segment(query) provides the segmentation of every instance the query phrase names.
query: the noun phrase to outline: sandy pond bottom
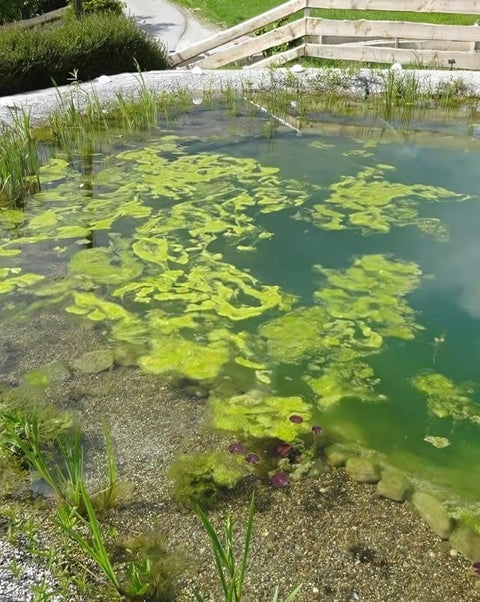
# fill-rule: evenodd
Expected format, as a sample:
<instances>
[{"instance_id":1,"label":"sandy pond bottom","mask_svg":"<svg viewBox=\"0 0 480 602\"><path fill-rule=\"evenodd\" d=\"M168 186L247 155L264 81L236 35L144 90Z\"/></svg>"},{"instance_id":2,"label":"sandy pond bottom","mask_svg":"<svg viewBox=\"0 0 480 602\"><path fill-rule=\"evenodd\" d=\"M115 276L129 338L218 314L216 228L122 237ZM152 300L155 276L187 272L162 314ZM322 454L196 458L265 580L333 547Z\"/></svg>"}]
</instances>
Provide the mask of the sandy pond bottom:
<instances>
[{"instance_id":1,"label":"sandy pond bottom","mask_svg":"<svg viewBox=\"0 0 480 602\"><path fill-rule=\"evenodd\" d=\"M253 544L245 591L247 601L269 601L276 584L284 596L302 582L301 601L439 601L454 600L472 602L480 598L479 581L471 573L470 564L459 555L452 555L449 544L438 539L420 519L409 504L401 504L377 497L374 486L352 482L341 469L293 484L287 490L275 490L261 480L247 479L235 494L223 500L212 514L212 520L220 527L228 513L233 513L239 533L242 537L252 490L258 491ZM146 375L136 368L117 368L94 376L74 372L69 380L49 387L47 391L49 402L68 410L80 418L87 442L95 443L101 435L100 414L111 427L120 476L134 486L134 495L106 514L105 523L117 527L119 533L139 534L156 527L165 534L169 547L181 550L187 559L187 571L181 579L174 600L191 600L194 586L213 600L220 600L209 544L197 517L171 501L172 485L167 475L168 467L177 455L224 447L226 442L204 427L205 402L167 384L159 377ZM53 360L72 361L88 350L106 347L104 337L98 328L85 329L62 314L43 312L24 324L13 326L0 334L1 365L0 376L12 386L26 372ZM15 370L5 364L8 357L15 358Z\"/></svg>"}]
</instances>

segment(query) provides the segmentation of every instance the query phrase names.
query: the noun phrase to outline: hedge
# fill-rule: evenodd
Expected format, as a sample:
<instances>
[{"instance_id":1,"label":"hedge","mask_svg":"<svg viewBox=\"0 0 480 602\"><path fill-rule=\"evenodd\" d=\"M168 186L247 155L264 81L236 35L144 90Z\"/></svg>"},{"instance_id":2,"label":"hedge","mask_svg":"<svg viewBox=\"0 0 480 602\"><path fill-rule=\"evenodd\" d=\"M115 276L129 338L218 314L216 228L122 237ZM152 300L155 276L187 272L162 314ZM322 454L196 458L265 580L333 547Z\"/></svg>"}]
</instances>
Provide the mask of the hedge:
<instances>
[{"instance_id":1,"label":"hedge","mask_svg":"<svg viewBox=\"0 0 480 602\"><path fill-rule=\"evenodd\" d=\"M152 38L137 28L134 22L121 15L106 14L102 15L90 15L79 21L72 18L29 29L21 28L11 25L0 27L0 96L34 90L52 86L54 81L57 85L67 84L74 71L78 72L78 79L82 81L90 80L103 74L109 75L118 73L135 71L137 61L142 71L167 68L167 55L165 49Z\"/></svg>"}]
</instances>

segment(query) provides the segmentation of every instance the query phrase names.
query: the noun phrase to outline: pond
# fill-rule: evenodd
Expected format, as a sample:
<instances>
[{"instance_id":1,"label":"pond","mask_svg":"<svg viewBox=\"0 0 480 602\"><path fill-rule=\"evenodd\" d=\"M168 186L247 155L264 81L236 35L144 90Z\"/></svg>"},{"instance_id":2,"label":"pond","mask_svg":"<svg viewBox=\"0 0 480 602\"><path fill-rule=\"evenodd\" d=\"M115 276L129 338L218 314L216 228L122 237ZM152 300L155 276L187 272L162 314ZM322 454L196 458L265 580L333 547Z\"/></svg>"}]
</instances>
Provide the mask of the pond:
<instances>
[{"instance_id":1,"label":"pond","mask_svg":"<svg viewBox=\"0 0 480 602\"><path fill-rule=\"evenodd\" d=\"M3 327L47 307L103 326L112 345L132 349L141 371L203 384L209 391L213 426L247 437L275 437L289 441L294 425L285 426L285 415L298 414L309 424L321 424L330 438L354 442L385 454L390 463L473 501L480 497L480 482L471 476L480 460L480 387L477 364L480 351L480 249L477 225L480 221L480 141L454 128L424 127L417 133L393 125L378 129L350 124L321 123L301 134L280 127L273 138L265 135L266 117L198 109L172 125L164 125L142 142L118 141L106 152L92 152L68 156L53 148L46 149L40 191L26 201L25 208L0 211L0 317Z\"/></svg>"}]
</instances>

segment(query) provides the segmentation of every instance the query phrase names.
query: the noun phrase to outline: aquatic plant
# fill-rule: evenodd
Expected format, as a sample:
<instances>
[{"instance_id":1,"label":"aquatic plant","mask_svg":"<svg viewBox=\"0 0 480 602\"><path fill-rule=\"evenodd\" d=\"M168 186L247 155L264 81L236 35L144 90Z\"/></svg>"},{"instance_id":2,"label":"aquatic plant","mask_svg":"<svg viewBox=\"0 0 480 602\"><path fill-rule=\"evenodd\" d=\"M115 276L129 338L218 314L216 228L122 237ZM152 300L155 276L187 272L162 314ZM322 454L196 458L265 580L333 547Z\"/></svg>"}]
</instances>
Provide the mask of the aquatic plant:
<instances>
[{"instance_id":1,"label":"aquatic plant","mask_svg":"<svg viewBox=\"0 0 480 602\"><path fill-rule=\"evenodd\" d=\"M339 230L360 228L363 234L380 233L387 233L394 227L416 226L422 231L442 241L448 240L448 232L444 223L437 218L421 217L419 208L422 201L465 200L469 197L439 187L387 181L386 175L395 171L394 166L379 164L372 167L365 167L353 176L343 176L339 181L329 186L329 195L320 203L314 204L312 209L301 209L297 215L297 219L307 219L318 227L327 230Z\"/></svg>"},{"instance_id":2,"label":"aquatic plant","mask_svg":"<svg viewBox=\"0 0 480 602\"><path fill-rule=\"evenodd\" d=\"M139 535L122 538L118 537L116 543L120 548L124 550L127 561L137 572L137 591L145 588L145 584L149 585L148 592L142 596L144 600L161 602L174 599L178 577L185 571L187 564L184 554L178 550L169 550L168 541L161 531L155 528ZM131 575L128 579L133 580Z\"/></svg>"},{"instance_id":3,"label":"aquatic plant","mask_svg":"<svg viewBox=\"0 0 480 602\"><path fill-rule=\"evenodd\" d=\"M36 424L36 431L40 438L36 444L43 447L52 448L57 440L72 433L74 425L72 417L69 413L60 411L54 407L45 403L44 394L45 383L43 374L41 384L34 387L29 377L33 373L25 375L26 382L17 388L0 391L0 445L6 447L9 451L14 451L12 440L8 445L7 440L11 437L18 437L21 441L26 439L29 426L32 422Z\"/></svg>"},{"instance_id":4,"label":"aquatic plant","mask_svg":"<svg viewBox=\"0 0 480 602\"><path fill-rule=\"evenodd\" d=\"M222 491L234 488L248 473L242 456L234 454L227 455L221 452L212 452L207 454L183 455L179 456L169 469L169 476L174 480L174 497L179 503L190 505L201 504L205 507L210 506L217 500Z\"/></svg>"},{"instance_id":5,"label":"aquatic plant","mask_svg":"<svg viewBox=\"0 0 480 602\"><path fill-rule=\"evenodd\" d=\"M0 208L10 202L12 207L22 207L24 196L38 190L39 185L38 178L38 172L40 161L37 151L37 144L31 124L30 115L26 110L13 113L13 125L9 126L2 122L0 126Z\"/></svg>"},{"instance_id":6,"label":"aquatic plant","mask_svg":"<svg viewBox=\"0 0 480 602\"><path fill-rule=\"evenodd\" d=\"M205 530L210 539L215 562L216 571L220 581L226 602L241 602L248 557L250 548L253 526L255 506L255 499L252 495L247 523L245 539L240 563L237 563L234 554L233 529L233 521L230 515L227 517L224 529L225 545L221 543L219 537L212 524L205 513L199 505L196 509ZM205 600L196 590L194 593L195 597L198 602L205 602Z\"/></svg>"},{"instance_id":7,"label":"aquatic plant","mask_svg":"<svg viewBox=\"0 0 480 602\"><path fill-rule=\"evenodd\" d=\"M412 380L412 386L426 396L427 400L427 408L429 412L440 418L450 417L455 421L466 420L480 425L480 412L478 408L472 400L473 388L470 384L464 383L457 383L442 374L428 371L424 371L416 375Z\"/></svg>"},{"instance_id":8,"label":"aquatic plant","mask_svg":"<svg viewBox=\"0 0 480 602\"><path fill-rule=\"evenodd\" d=\"M124 574L115 567L107 544L107 540L100 523L95 508L102 510L114 504L120 491L120 485L117 477L112 442L108 429L104 429L108 480L106 486L92 494L87 491L84 472L83 449L80 429L71 427L68 435L56 435L53 441L55 448L46 446L35 413L19 415L9 414L5 411L0 416L0 450L19 456L23 463L23 468L33 468L50 488L55 495L59 504L56 513L57 524L102 571L113 590L130 600L135 600L140 596L146 600L156 600L159 592L163 591L161 581L165 573L160 569L166 567L165 563L146 556L141 558L138 554L135 560L128 562ZM0 456L0 465L4 457Z\"/></svg>"},{"instance_id":9,"label":"aquatic plant","mask_svg":"<svg viewBox=\"0 0 480 602\"><path fill-rule=\"evenodd\" d=\"M385 399L375 391L375 386L378 382L373 370L366 362L352 361L343 362L335 361L321 369L321 375L316 374L318 370L313 370L311 374L305 374L302 378L316 394L316 402L319 407L326 409L345 398L357 398L365 402L383 401Z\"/></svg>"},{"instance_id":10,"label":"aquatic plant","mask_svg":"<svg viewBox=\"0 0 480 602\"><path fill-rule=\"evenodd\" d=\"M279 439L287 443L294 441L303 433L308 433L311 429L307 423L298 424L290 421L289 417L294 414L302 414L307 422L310 418L312 411L311 406L300 397L296 396L289 397L271 396L265 395L258 391L251 392L226 399L222 398L211 398L210 407L213 427L220 430L238 433L244 440L255 439Z\"/></svg>"},{"instance_id":11,"label":"aquatic plant","mask_svg":"<svg viewBox=\"0 0 480 602\"><path fill-rule=\"evenodd\" d=\"M233 531L233 520L231 516L227 516L223 531L224 544L221 540L221 536L200 506L196 508L204 529L210 540L216 571L223 593L225 602L241 602L243 598L243 590L253 531L255 507L255 495L251 499L246 527L245 538L242 548L240 561L236 561ZM301 584L285 598L283 602L293 602L302 587ZM197 602L207 602L196 589L194 595ZM278 587L276 587L272 600L274 602L278 601Z\"/></svg>"},{"instance_id":12,"label":"aquatic plant","mask_svg":"<svg viewBox=\"0 0 480 602\"><path fill-rule=\"evenodd\" d=\"M383 255L365 255L355 259L352 266L343 271L325 268L320 265L315 266L316 271L325 277L326 281L320 290L314 293L315 300L322 305L331 318L342 320L353 320L356 325L364 334L367 339L373 335L377 348L381 343L381 339L377 341L378 337L395 337L409 340L414 337L416 331L423 328L414 321L414 313L404 299L405 295L417 287L420 281L421 270L416 263L392 260Z\"/></svg>"}]
</instances>

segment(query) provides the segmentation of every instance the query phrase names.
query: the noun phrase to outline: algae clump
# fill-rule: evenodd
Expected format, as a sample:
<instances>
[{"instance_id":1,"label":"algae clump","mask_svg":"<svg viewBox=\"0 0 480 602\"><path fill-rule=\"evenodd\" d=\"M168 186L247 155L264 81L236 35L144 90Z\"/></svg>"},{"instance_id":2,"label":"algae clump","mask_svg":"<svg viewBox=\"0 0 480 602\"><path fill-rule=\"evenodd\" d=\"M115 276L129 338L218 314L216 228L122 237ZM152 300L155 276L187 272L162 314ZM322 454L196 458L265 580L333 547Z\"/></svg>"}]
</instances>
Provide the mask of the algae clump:
<instances>
[{"instance_id":1,"label":"algae clump","mask_svg":"<svg viewBox=\"0 0 480 602\"><path fill-rule=\"evenodd\" d=\"M423 372L416 375L412 380L413 387L427 396L427 410L439 418L451 417L454 421L463 420L467 420L480 425L480 408L474 404L472 400L473 388L467 384L458 384L441 373Z\"/></svg>"},{"instance_id":2,"label":"algae clump","mask_svg":"<svg viewBox=\"0 0 480 602\"><path fill-rule=\"evenodd\" d=\"M210 404L212 415L212 424L214 428L225 431L238 433L247 439L266 439L277 438L285 442L295 441L300 435L310 432L311 428L308 422L312 415L312 407L299 396L284 397L276 396L265 396L256 390L246 394L234 396L228 399L218 398L211 399ZM297 424L289 420L291 415L299 415L303 418L303 422Z\"/></svg>"},{"instance_id":3,"label":"algae clump","mask_svg":"<svg viewBox=\"0 0 480 602\"><path fill-rule=\"evenodd\" d=\"M248 474L243 457L230 455L220 452L214 452L207 454L182 455L178 457L169 470L169 476L174 480L174 497L180 503L188 505L200 505L204 507L212 506L222 491L234 488L242 478Z\"/></svg>"},{"instance_id":4,"label":"algae clump","mask_svg":"<svg viewBox=\"0 0 480 602\"><path fill-rule=\"evenodd\" d=\"M329 196L321 203L315 203L311 209L302 209L296 218L311 220L317 227L328 230L341 230L351 228L360 228L363 234L388 233L392 227L413 226L441 241L448 240L448 229L439 219L421 217L418 206L422 201L461 200L468 198L443 188L418 184L405 184L398 182L389 182L385 177L386 173L395 171L395 167L379 164L372 167L364 167L354 175L344 177L329 187Z\"/></svg>"}]
</instances>

